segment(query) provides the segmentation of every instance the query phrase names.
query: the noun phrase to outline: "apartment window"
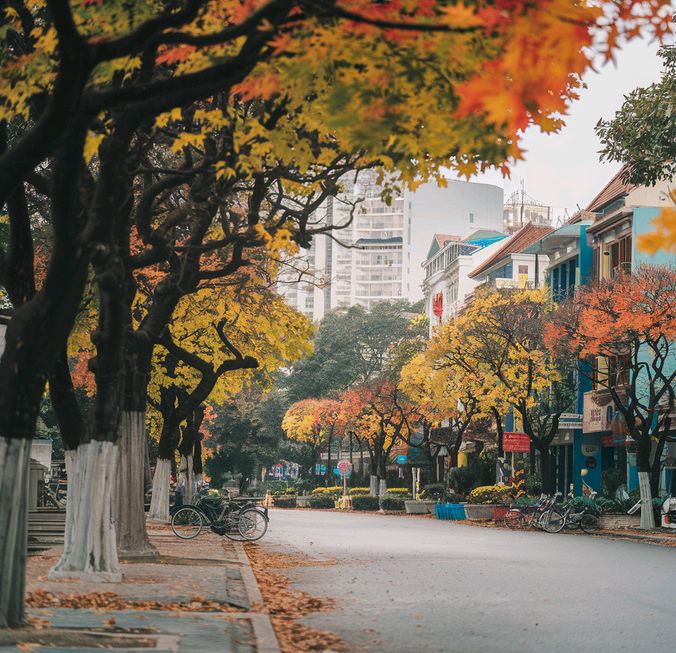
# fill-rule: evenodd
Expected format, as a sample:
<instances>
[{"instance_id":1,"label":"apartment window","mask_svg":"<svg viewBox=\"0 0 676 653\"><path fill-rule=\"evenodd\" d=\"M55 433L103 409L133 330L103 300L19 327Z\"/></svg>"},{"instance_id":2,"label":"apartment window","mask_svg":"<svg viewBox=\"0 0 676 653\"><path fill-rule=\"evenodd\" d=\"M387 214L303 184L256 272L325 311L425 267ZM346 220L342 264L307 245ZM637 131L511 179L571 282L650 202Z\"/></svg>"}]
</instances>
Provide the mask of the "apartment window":
<instances>
[{"instance_id":1,"label":"apartment window","mask_svg":"<svg viewBox=\"0 0 676 653\"><path fill-rule=\"evenodd\" d=\"M470 224L473 224L474 222L474 215L475 214L471 213L469 215L469 220Z\"/></svg>"}]
</instances>

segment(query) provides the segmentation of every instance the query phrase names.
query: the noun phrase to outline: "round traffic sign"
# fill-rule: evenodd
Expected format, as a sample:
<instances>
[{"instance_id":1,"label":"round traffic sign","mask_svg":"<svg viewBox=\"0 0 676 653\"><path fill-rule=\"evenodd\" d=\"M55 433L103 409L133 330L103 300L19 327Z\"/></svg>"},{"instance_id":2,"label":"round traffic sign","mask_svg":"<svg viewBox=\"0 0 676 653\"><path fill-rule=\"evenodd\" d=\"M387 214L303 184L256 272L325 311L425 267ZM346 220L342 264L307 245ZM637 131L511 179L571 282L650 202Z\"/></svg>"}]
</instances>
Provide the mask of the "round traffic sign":
<instances>
[{"instance_id":1,"label":"round traffic sign","mask_svg":"<svg viewBox=\"0 0 676 653\"><path fill-rule=\"evenodd\" d=\"M352 465L353 464L348 461L340 461L337 466L338 472L342 475L349 475L352 470Z\"/></svg>"}]
</instances>

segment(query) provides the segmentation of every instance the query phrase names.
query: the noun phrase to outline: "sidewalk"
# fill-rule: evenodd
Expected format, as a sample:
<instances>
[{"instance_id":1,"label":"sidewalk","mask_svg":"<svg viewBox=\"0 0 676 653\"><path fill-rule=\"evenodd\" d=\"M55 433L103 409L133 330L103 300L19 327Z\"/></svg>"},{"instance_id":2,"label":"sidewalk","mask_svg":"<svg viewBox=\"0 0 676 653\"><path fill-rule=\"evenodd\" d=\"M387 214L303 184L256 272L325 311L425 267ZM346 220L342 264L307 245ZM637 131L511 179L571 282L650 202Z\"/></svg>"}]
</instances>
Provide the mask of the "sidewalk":
<instances>
[{"instance_id":1,"label":"sidewalk","mask_svg":"<svg viewBox=\"0 0 676 653\"><path fill-rule=\"evenodd\" d=\"M89 653L104 647L124 653L149 649L159 653L279 653L279 647L268 615L262 612L263 600L242 544L208 532L193 540L179 540L168 527L150 527L149 536L161 555L120 560L124 579L120 584L93 584L77 580L49 581L46 574L60 557L63 547L53 547L39 556L27 558L27 593L30 605L41 605L27 610L32 629L0 632L0 652L30 651L34 653Z\"/></svg>"}]
</instances>

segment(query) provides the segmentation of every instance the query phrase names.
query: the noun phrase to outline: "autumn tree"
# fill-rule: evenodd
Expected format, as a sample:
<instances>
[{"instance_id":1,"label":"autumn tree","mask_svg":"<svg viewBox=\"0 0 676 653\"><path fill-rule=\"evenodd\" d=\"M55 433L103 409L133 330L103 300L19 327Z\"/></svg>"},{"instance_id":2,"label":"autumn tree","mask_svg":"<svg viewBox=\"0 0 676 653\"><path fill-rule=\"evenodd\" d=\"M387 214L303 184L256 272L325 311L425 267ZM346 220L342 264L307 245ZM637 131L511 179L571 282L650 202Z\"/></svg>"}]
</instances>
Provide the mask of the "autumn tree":
<instances>
[{"instance_id":1,"label":"autumn tree","mask_svg":"<svg viewBox=\"0 0 676 653\"><path fill-rule=\"evenodd\" d=\"M340 413L340 404L336 401L324 399L307 399L295 403L289 408L282 422L282 427L289 439L305 444L310 448L311 454L310 458L312 474L317 476L316 467L321 461L321 454L324 449L330 446L332 439L342 434L342 417ZM327 464L327 476L333 472ZM329 450L329 463L330 461L330 448Z\"/></svg>"},{"instance_id":2,"label":"autumn tree","mask_svg":"<svg viewBox=\"0 0 676 653\"><path fill-rule=\"evenodd\" d=\"M642 505L641 529L655 528L651 499L658 494L662 455L665 443L671 429L671 417L676 407L676 359L673 346L676 335L676 273L673 269L656 266L641 266L631 275L623 275L588 286L581 287L573 300L561 307L547 331L547 341L552 348L572 350L581 358L580 373L593 381L596 392L609 394L621 416L636 449L636 460Z\"/></svg>"},{"instance_id":3,"label":"autumn tree","mask_svg":"<svg viewBox=\"0 0 676 653\"><path fill-rule=\"evenodd\" d=\"M447 422L451 433L448 449L451 460L457 460L457 455L465 434L475 419L485 415L491 410L484 396L490 392L476 370L444 365L437 367L434 349L430 348L424 353L417 356L402 368L399 386L416 406L420 414L426 442L429 442L430 428L443 422Z\"/></svg>"},{"instance_id":4,"label":"autumn tree","mask_svg":"<svg viewBox=\"0 0 676 653\"><path fill-rule=\"evenodd\" d=\"M544 341L545 324L552 307L547 289L521 290L483 288L476 291L474 299L456 322L444 325L432 340L436 368L451 367L462 371L479 384L482 403L499 419L508 405L521 417L524 431L529 437L533 446L540 454L542 479L544 491L551 491L553 479L548 448L557 432L560 415L569 409L574 399L574 390L560 374L561 367L548 351Z\"/></svg>"},{"instance_id":5,"label":"autumn tree","mask_svg":"<svg viewBox=\"0 0 676 653\"><path fill-rule=\"evenodd\" d=\"M500 165L520 155L517 133L531 123L549 131L562 125L557 117L575 94L575 77L587 68L593 25L607 37L609 56L619 33L631 36L645 22L660 36L669 24L657 18L660 2L650 3L639 18L632 15L633 2L590 7L566 0L527 2L510 12L496 12L492 5L475 8L441 2L384 3L361 0L321 3L300 0L228 1L185 0L183 4L41 1L15 2L2 14L2 33L8 45L0 63L1 121L18 134L0 155L0 206L25 192L25 185L51 159L49 200L54 238L44 284L32 298L14 307L7 331L7 345L0 362L0 432L6 444L2 448L2 495L11 498L0 511L0 625L18 625L23 619L24 566L20 561L25 539L25 482L29 447L44 386L74 323L90 264L96 277L100 306L99 325L95 333L97 393L93 413L80 442L75 478L86 495L88 482L101 488L100 501L111 495L124 388L119 370L129 323L120 307L129 302L124 231L131 212L132 176L118 174L136 166L137 130L159 115L219 93L290 98L289 112L299 104L312 102L312 113L341 138L347 151L368 150L402 172L403 181L438 174L443 166L468 174L485 165ZM81 560L92 561L98 573L116 576L106 553L116 539L106 509L90 511L90 528L103 548L78 553ZM10 210L10 246L0 262L5 279L29 258L25 211ZM83 169L83 161L98 148L99 166L94 180ZM219 159L212 166L228 176L227 160Z\"/></svg>"},{"instance_id":6,"label":"autumn tree","mask_svg":"<svg viewBox=\"0 0 676 653\"><path fill-rule=\"evenodd\" d=\"M343 424L345 432L351 432L358 440L359 444L367 449L370 458L371 494L383 496L387 491L386 469L389 457L394 447L403 444L411 444L411 435L416 432L421 416L416 404L410 401L407 396L386 378L382 377L369 383L344 392L340 397Z\"/></svg>"},{"instance_id":7,"label":"autumn tree","mask_svg":"<svg viewBox=\"0 0 676 653\"><path fill-rule=\"evenodd\" d=\"M169 520L169 483L172 461L182 440L180 430L181 424L190 418L202 403L208 401L214 405L232 401L234 396L249 384L271 386L270 376L281 366L286 366L306 352L310 326L306 318L288 307L279 296L264 287L257 286L255 277L241 286L233 283L219 288L208 287L183 299L177 309L175 321L164 331L158 342L160 346L155 354L155 369L149 390L151 404L162 415L158 457L149 517L165 521ZM221 320L214 327L209 324L209 315ZM258 374L245 371L259 368Z\"/></svg>"}]
</instances>

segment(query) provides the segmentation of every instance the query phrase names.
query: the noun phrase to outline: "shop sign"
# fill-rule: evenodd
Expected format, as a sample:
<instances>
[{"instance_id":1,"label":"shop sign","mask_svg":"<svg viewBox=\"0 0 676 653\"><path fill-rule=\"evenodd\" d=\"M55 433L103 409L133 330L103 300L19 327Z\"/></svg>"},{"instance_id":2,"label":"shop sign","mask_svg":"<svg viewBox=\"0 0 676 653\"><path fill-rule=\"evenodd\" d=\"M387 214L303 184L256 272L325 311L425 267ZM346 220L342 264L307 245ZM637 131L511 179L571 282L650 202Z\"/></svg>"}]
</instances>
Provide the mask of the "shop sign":
<instances>
[{"instance_id":1,"label":"shop sign","mask_svg":"<svg viewBox=\"0 0 676 653\"><path fill-rule=\"evenodd\" d=\"M416 446L421 445L425 438L424 430L421 426L417 431L410 436L410 441L412 445Z\"/></svg>"},{"instance_id":2,"label":"shop sign","mask_svg":"<svg viewBox=\"0 0 676 653\"><path fill-rule=\"evenodd\" d=\"M598 394L593 391L584 393L583 414L583 433L591 433L610 430L610 425L614 412L614 404L612 398L608 395L601 400L606 403L599 403L599 397L593 397Z\"/></svg>"},{"instance_id":3,"label":"shop sign","mask_svg":"<svg viewBox=\"0 0 676 653\"><path fill-rule=\"evenodd\" d=\"M530 439L528 435L524 433L505 432L503 435L503 451L526 452L530 452Z\"/></svg>"},{"instance_id":4,"label":"shop sign","mask_svg":"<svg viewBox=\"0 0 676 653\"><path fill-rule=\"evenodd\" d=\"M615 440L615 436L612 434L604 434L602 437L602 447L612 447L616 446Z\"/></svg>"},{"instance_id":5,"label":"shop sign","mask_svg":"<svg viewBox=\"0 0 676 653\"><path fill-rule=\"evenodd\" d=\"M558 429L578 429L582 428L583 422L583 414L566 413L562 413L559 418Z\"/></svg>"}]
</instances>

